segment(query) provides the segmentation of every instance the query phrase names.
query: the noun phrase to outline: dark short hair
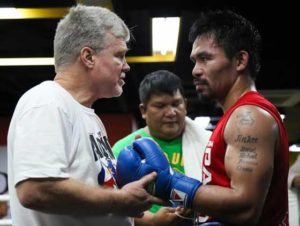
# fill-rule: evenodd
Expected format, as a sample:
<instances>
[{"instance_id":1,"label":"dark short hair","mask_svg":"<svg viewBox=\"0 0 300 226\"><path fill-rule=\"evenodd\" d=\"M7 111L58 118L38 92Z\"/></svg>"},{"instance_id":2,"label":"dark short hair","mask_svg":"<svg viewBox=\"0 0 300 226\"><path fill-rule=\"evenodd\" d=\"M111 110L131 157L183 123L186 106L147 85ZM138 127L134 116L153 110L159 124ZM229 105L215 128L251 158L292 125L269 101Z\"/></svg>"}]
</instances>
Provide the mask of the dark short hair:
<instances>
[{"instance_id":1,"label":"dark short hair","mask_svg":"<svg viewBox=\"0 0 300 226\"><path fill-rule=\"evenodd\" d=\"M252 78L255 78L259 72L261 67L260 60L261 43L262 43L261 37L257 28L248 20L240 15L233 12L229 10L217 10L215 11L210 11L202 12L197 20L195 21L190 30L189 37L189 41L193 43L197 38L199 36L203 35L207 35L213 37L217 45L223 48L226 55L231 60L239 51L243 50L249 53L249 70Z\"/></svg>"},{"instance_id":2,"label":"dark short hair","mask_svg":"<svg viewBox=\"0 0 300 226\"><path fill-rule=\"evenodd\" d=\"M159 70L151 73L147 74L141 82L139 88L139 96L141 103L147 104L153 94L154 95L167 94L174 95L178 89L182 95L183 96L184 96L184 92L181 80L177 75L167 70Z\"/></svg>"}]
</instances>

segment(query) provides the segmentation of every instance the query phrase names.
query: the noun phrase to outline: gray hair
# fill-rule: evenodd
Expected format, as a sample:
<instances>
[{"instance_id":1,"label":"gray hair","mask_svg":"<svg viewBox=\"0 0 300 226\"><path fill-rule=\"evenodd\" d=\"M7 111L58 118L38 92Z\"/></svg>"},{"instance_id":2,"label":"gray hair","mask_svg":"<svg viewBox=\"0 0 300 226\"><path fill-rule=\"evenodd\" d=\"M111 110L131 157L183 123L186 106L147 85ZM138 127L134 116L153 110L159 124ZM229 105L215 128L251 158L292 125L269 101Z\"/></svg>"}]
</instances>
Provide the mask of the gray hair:
<instances>
[{"instance_id":1,"label":"gray hair","mask_svg":"<svg viewBox=\"0 0 300 226\"><path fill-rule=\"evenodd\" d=\"M110 10L97 6L85 6L79 4L79 5L72 7L69 12L58 24L54 40L54 50L55 68L56 72L74 62L79 55L82 48L85 47L89 47L93 49L97 52L99 52L104 49L108 41L107 36L110 34L118 38L124 39L124 41L128 42L130 38L130 31L122 19Z\"/></svg>"}]
</instances>

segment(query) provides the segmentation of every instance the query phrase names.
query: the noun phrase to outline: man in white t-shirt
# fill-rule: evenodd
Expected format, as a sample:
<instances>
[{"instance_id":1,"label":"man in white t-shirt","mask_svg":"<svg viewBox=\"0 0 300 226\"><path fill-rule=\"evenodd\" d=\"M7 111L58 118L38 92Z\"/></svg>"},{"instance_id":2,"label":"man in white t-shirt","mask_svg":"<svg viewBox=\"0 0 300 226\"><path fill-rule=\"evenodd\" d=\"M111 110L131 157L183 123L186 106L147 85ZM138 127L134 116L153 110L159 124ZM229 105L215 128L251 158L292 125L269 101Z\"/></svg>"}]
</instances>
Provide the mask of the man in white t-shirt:
<instances>
[{"instance_id":1,"label":"man in white t-shirt","mask_svg":"<svg viewBox=\"0 0 300 226\"><path fill-rule=\"evenodd\" d=\"M97 99L102 98L116 97L121 95L126 72L131 70L125 59L130 33L123 21L114 13L104 8L79 5L71 8L67 16L59 22L54 39L54 52L56 76L53 81L45 81L25 93L18 102L10 126L8 136L8 163L10 203L13 225L22 226L94 226L114 225L125 226L133 224L131 217L138 217L154 203L162 202L146 192L145 187L155 179L156 174L152 173L133 183L129 184L118 190L114 176L116 163L110 147L105 129L100 119L91 107Z\"/></svg>"}]
</instances>

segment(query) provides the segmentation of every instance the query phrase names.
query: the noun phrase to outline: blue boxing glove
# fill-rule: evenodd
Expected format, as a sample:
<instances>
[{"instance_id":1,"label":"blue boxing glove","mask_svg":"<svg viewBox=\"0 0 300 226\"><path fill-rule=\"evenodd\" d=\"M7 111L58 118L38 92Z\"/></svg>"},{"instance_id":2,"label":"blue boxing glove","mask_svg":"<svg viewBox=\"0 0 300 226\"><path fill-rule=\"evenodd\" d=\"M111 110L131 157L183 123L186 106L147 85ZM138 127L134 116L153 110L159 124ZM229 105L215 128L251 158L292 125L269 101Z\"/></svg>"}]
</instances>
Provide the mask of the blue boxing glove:
<instances>
[{"instance_id":1,"label":"blue boxing glove","mask_svg":"<svg viewBox=\"0 0 300 226\"><path fill-rule=\"evenodd\" d=\"M170 168L168 161L164 155L161 150L155 142L155 141L150 138L141 138L134 141L131 145L126 147L120 152L117 160L116 173L117 184L121 187L128 183L138 180L142 177L154 171L159 172L157 171L162 171ZM141 142L144 144L142 149L139 144ZM145 148L147 151L145 152Z\"/></svg>"},{"instance_id":2,"label":"blue boxing glove","mask_svg":"<svg viewBox=\"0 0 300 226\"><path fill-rule=\"evenodd\" d=\"M122 186L130 182L137 180L146 175L154 171L157 172L157 177L154 188L151 192L154 195L163 199L171 200L177 204L191 209L194 197L197 190L201 183L197 180L188 177L182 174L174 172L170 166L164 154L156 142L150 138L141 138L134 141L131 146L127 147L121 151L118 157L116 173L118 185Z\"/></svg>"}]
</instances>

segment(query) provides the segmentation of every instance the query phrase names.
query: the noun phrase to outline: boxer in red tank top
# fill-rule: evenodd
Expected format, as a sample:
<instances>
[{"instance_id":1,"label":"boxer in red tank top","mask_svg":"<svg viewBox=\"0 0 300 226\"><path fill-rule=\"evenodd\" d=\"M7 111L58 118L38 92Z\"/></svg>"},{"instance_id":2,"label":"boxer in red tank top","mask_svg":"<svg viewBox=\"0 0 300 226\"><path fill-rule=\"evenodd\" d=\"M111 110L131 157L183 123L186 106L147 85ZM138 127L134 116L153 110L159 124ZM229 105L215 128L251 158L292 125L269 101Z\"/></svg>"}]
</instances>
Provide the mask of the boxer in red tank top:
<instances>
[{"instance_id":1,"label":"boxer in red tank top","mask_svg":"<svg viewBox=\"0 0 300 226\"><path fill-rule=\"evenodd\" d=\"M222 108L224 113L213 132L204 154L202 179L203 185L199 187L193 202L193 209L201 213L200 222L217 221L230 225L282 226L289 225L288 218L287 178L288 172L288 142L286 129L275 106L258 93L255 86L255 79L260 69L260 59L259 54L261 38L259 33L252 23L243 17L231 11L211 11L201 14L191 28L189 38L193 45L191 53L191 59L195 64L192 72L196 89L201 97L217 101Z\"/></svg>"}]
</instances>

